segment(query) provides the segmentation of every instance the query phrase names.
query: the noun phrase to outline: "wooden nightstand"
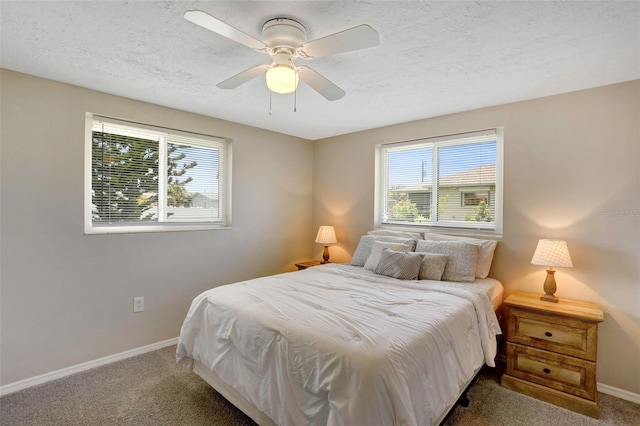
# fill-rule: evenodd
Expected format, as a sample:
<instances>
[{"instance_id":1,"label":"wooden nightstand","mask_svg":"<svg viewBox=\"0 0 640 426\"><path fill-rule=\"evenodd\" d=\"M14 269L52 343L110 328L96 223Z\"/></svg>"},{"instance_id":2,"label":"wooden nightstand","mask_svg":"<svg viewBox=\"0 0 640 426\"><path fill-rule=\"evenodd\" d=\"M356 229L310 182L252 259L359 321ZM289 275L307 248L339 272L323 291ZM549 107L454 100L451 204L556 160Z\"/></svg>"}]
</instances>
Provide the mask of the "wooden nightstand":
<instances>
[{"instance_id":1,"label":"wooden nightstand","mask_svg":"<svg viewBox=\"0 0 640 426\"><path fill-rule=\"evenodd\" d=\"M295 263L295 266L300 270L306 269L310 267L318 266L324 263L320 262L322 261L307 261L309 262L305 262Z\"/></svg>"},{"instance_id":2,"label":"wooden nightstand","mask_svg":"<svg viewBox=\"0 0 640 426\"><path fill-rule=\"evenodd\" d=\"M561 298L558 303L542 302L539 294L514 292L504 302L505 316L507 323L506 337L507 341L507 363L501 386L527 395L596 418L600 417L599 412L596 383L596 365L598 324L604 320L601 306L594 303L575 301Z\"/></svg>"}]
</instances>

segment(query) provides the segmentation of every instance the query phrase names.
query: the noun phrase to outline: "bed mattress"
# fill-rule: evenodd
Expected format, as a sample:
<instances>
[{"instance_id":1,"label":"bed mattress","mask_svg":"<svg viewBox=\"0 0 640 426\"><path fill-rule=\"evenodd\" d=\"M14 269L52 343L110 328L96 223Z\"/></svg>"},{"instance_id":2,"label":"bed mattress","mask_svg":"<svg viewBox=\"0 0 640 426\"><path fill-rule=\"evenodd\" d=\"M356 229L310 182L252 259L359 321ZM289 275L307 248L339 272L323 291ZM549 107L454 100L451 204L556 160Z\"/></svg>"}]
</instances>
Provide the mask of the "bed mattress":
<instances>
[{"instance_id":1,"label":"bed mattress","mask_svg":"<svg viewBox=\"0 0 640 426\"><path fill-rule=\"evenodd\" d=\"M488 278L480 279L476 278L476 281L472 283L467 283L464 285L472 285L480 287L485 291L486 295L490 298L494 311L498 309L502 304L504 297L504 288L500 281L496 280L497 279L486 277ZM448 282L441 282L445 284Z\"/></svg>"},{"instance_id":2,"label":"bed mattress","mask_svg":"<svg viewBox=\"0 0 640 426\"><path fill-rule=\"evenodd\" d=\"M183 325L177 350L177 362L192 369L195 362L210 371L276 424L381 425L422 425L435 423L456 399L475 372L485 363L493 366L496 352L495 336L500 333L491 298L496 296L496 281L491 279L469 284L429 281L402 281L377 275L358 267L330 264L299 271L218 287L203 293L194 300Z\"/></svg>"}]
</instances>

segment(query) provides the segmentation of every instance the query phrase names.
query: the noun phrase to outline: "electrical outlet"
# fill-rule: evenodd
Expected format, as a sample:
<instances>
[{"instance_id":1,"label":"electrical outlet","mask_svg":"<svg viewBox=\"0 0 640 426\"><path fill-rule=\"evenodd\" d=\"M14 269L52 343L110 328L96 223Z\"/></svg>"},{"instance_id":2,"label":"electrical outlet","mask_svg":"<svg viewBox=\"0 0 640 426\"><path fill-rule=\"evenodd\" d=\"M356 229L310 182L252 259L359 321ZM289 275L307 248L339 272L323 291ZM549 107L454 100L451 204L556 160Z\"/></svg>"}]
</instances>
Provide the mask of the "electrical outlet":
<instances>
[{"instance_id":1,"label":"electrical outlet","mask_svg":"<svg viewBox=\"0 0 640 426\"><path fill-rule=\"evenodd\" d=\"M133 299L133 312L136 313L143 312L144 310L144 297L137 297Z\"/></svg>"}]
</instances>

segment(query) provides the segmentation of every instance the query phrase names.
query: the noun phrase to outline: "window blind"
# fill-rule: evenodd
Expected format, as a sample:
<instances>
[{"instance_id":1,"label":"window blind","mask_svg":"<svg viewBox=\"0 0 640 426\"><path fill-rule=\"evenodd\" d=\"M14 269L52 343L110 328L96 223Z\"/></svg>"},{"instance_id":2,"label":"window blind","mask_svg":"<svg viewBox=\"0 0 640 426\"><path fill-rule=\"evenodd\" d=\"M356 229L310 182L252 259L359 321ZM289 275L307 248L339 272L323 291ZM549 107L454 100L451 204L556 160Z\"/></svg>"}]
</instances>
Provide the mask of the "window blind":
<instances>
[{"instance_id":1,"label":"window blind","mask_svg":"<svg viewBox=\"0 0 640 426\"><path fill-rule=\"evenodd\" d=\"M159 137L135 129L104 122L95 122L92 129L92 222L113 223L153 221L158 220L149 209L157 203L159 142Z\"/></svg>"}]
</instances>

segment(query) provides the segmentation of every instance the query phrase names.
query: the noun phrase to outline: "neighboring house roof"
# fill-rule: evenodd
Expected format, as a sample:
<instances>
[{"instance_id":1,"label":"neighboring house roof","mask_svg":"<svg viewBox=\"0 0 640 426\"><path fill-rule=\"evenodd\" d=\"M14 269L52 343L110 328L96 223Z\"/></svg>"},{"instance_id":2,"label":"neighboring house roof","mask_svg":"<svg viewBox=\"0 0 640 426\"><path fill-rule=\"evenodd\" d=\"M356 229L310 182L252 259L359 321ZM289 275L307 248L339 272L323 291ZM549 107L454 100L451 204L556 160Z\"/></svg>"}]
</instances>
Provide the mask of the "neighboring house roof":
<instances>
[{"instance_id":1,"label":"neighboring house roof","mask_svg":"<svg viewBox=\"0 0 640 426\"><path fill-rule=\"evenodd\" d=\"M487 185L495 185L496 179L496 169L495 165L485 165L482 166L445 176L443 176L439 179L440 187L480 186ZM430 191L433 183L429 181L412 185L404 186L397 189L405 192L409 192Z\"/></svg>"},{"instance_id":2,"label":"neighboring house roof","mask_svg":"<svg viewBox=\"0 0 640 426\"><path fill-rule=\"evenodd\" d=\"M201 198L206 199L212 201L217 201L218 199L218 194L214 193L194 193L192 197L192 200L197 198Z\"/></svg>"}]
</instances>

